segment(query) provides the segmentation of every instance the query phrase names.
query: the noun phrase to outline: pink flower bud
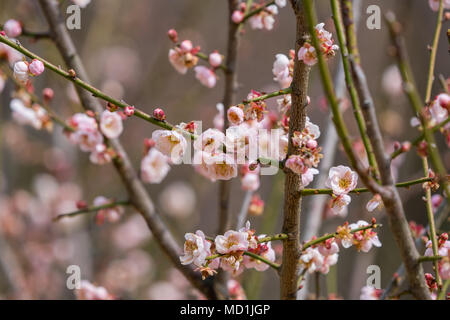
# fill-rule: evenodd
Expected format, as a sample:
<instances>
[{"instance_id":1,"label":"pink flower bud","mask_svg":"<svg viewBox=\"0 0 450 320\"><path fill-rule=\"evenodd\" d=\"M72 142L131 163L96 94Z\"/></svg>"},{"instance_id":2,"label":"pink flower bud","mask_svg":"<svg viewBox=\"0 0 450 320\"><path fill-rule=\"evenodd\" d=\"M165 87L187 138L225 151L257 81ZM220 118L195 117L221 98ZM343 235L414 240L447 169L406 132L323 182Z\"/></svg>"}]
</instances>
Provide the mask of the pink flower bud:
<instances>
[{"instance_id":1,"label":"pink flower bud","mask_svg":"<svg viewBox=\"0 0 450 320\"><path fill-rule=\"evenodd\" d=\"M241 11L235 10L237 11L234 11L231 18L234 23L238 24L242 22L244 17L244 13Z\"/></svg>"},{"instance_id":2,"label":"pink flower bud","mask_svg":"<svg viewBox=\"0 0 450 320\"><path fill-rule=\"evenodd\" d=\"M43 73L45 69L44 64L39 60L35 59L30 63L29 67L29 71L32 75L37 76L38 76Z\"/></svg>"},{"instance_id":3,"label":"pink flower bud","mask_svg":"<svg viewBox=\"0 0 450 320\"><path fill-rule=\"evenodd\" d=\"M402 152L408 152L411 148L412 144L411 146L411 142L407 141L403 143L402 146Z\"/></svg>"},{"instance_id":4,"label":"pink flower bud","mask_svg":"<svg viewBox=\"0 0 450 320\"><path fill-rule=\"evenodd\" d=\"M44 88L42 92L44 100L47 101L48 101L52 100L54 96L54 92L53 89L49 88Z\"/></svg>"},{"instance_id":5,"label":"pink flower bud","mask_svg":"<svg viewBox=\"0 0 450 320\"><path fill-rule=\"evenodd\" d=\"M400 149L402 145L401 144L399 141L395 141L393 146L394 148L394 150L396 150Z\"/></svg>"},{"instance_id":6,"label":"pink flower bud","mask_svg":"<svg viewBox=\"0 0 450 320\"><path fill-rule=\"evenodd\" d=\"M135 107L133 106L126 106L124 109L124 114L128 117L132 116L133 115L135 111Z\"/></svg>"},{"instance_id":7,"label":"pink flower bud","mask_svg":"<svg viewBox=\"0 0 450 320\"><path fill-rule=\"evenodd\" d=\"M193 49L193 45L191 41L189 40L185 40L181 42L180 47L183 52L189 52Z\"/></svg>"},{"instance_id":8,"label":"pink flower bud","mask_svg":"<svg viewBox=\"0 0 450 320\"><path fill-rule=\"evenodd\" d=\"M20 22L16 20L12 19L11 19L7 21L6 21L3 27L4 30L7 36L11 38L15 38L21 35L22 31L22 28Z\"/></svg>"},{"instance_id":9,"label":"pink flower bud","mask_svg":"<svg viewBox=\"0 0 450 320\"><path fill-rule=\"evenodd\" d=\"M2 36L6 36L6 33L4 31L0 31L0 35Z\"/></svg>"},{"instance_id":10,"label":"pink flower bud","mask_svg":"<svg viewBox=\"0 0 450 320\"><path fill-rule=\"evenodd\" d=\"M175 43L179 42L178 41L178 34L176 30L174 29L170 29L167 34L170 40L174 42Z\"/></svg>"},{"instance_id":11,"label":"pink flower bud","mask_svg":"<svg viewBox=\"0 0 450 320\"><path fill-rule=\"evenodd\" d=\"M209 55L209 63L210 63L212 67L219 67L221 65L222 61L222 56L216 51Z\"/></svg>"},{"instance_id":12,"label":"pink flower bud","mask_svg":"<svg viewBox=\"0 0 450 320\"><path fill-rule=\"evenodd\" d=\"M163 121L167 118L166 117L165 114L163 110L159 108L158 108L153 111L153 116L156 120Z\"/></svg>"},{"instance_id":13,"label":"pink flower bud","mask_svg":"<svg viewBox=\"0 0 450 320\"><path fill-rule=\"evenodd\" d=\"M316 140L311 139L309 140L308 140L306 144L307 148L312 149L313 149L317 148L318 144Z\"/></svg>"},{"instance_id":14,"label":"pink flower bud","mask_svg":"<svg viewBox=\"0 0 450 320\"><path fill-rule=\"evenodd\" d=\"M79 208L79 210L87 208L88 206L87 202L83 200L80 200L76 202L76 206L78 210Z\"/></svg>"}]
</instances>

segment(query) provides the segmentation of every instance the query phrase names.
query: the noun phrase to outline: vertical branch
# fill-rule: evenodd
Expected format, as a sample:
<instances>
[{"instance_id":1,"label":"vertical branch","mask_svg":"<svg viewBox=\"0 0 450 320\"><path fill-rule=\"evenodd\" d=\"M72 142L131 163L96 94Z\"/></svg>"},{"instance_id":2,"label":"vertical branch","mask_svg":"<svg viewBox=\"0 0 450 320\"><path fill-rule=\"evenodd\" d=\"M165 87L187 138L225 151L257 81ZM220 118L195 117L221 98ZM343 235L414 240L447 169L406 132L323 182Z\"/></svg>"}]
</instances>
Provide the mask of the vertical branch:
<instances>
[{"instance_id":1,"label":"vertical branch","mask_svg":"<svg viewBox=\"0 0 450 320\"><path fill-rule=\"evenodd\" d=\"M228 0L228 34L226 58L225 64L226 68L225 73L225 87L224 96L222 101L224 106L224 125L223 129L225 133L228 126L227 109L234 104L235 95L237 84L237 74L236 70L237 66L237 60L239 41L239 30L240 25L233 22L231 18L233 11L238 7L240 0ZM224 233L230 225L229 208L229 204L231 181L219 181L219 225L218 234Z\"/></svg>"},{"instance_id":2,"label":"vertical branch","mask_svg":"<svg viewBox=\"0 0 450 320\"><path fill-rule=\"evenodd\" d=\"M290 300L296 300L297 286L298 262L300 254L300 227L301 197L302 181L301 176L286 168L284 201L283 212L283 223L282 232L288 234L289 238L283 242L283 252L282 265L280 277L281 295L281 299ZM295 131L302 131L305 125L306 115L307 96L310 67L295 58L294 71L292 85L292 103L289 124L289 141L287 157L298 152L292 144L292 136ZM300 1L292 1L292 5L296 16L296 39L295 48L296 54L303 45L307 36L307 27L304 12L301 8Z\"/></svg>"},{"instance_id":3,"label":"vertical branch","mask_svg":"<svg viewBox=\"0 0 450 320\"><path fill-rule=\"evenodd\" d=\"M374 103L368 85L364 71L361 66L355 28L352 13L352 0L341 0L343 18L348 44L348 50L351 57L350 62L353 83L358 94L359 100L365 120L367 129L367 133L374 150L375 157L379 167L381 182L386 192L381 194L382 199L387 211L390 227L400 251L401 256L406 268L412 294L419 299L430 299L426 286L422 267L418 262L419 255L414 243L404 212L400 197L394 183L390 167L390 160L384 149L384 145L383 140L376 116Z\"/></svg>"},{"instance_id":4,"label":"vertical branch","mask_svg":"<svg viewBox=\"0 0 450 320\"><path fill-rule=\"evenodd\" d=\"M118 140L109 140L109 144L114 148L118 155L114 160L114 165L120 176L128 192L131 204L135 207L138 212L142 215L158 243L174 265L190 282L194 286L208 298L213 299L218 298L210 282L202 280L199 274L190 267L181 265L179 261L179 254L181 250L174 238L156 212L152 201L138 177L124 149ZM39 0L42 9L50 26L52 37L59 51L68 67L75 70L79 78L89 82L88 75L72 41L59 10L58 2L53 0ZM100 103L88 92L78 87L78 93L83 106L86 110L92 110L98 113L102 113L103 109Z\"/></svg>"}]
</instances>

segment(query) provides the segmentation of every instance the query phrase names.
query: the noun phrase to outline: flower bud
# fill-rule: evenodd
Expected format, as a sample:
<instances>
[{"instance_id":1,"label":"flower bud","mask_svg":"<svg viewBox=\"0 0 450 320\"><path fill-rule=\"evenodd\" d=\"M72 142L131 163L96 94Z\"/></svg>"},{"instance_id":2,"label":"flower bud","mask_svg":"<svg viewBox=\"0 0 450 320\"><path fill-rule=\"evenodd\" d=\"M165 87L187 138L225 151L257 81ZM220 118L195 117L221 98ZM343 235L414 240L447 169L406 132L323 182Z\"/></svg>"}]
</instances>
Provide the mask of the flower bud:
<instances>
[{"instance_id":1,"label":"flower bud","mask_svg":"<svg viewBox=\"0 0 450 320\"><path fill-rule=\"evenodd\" d=\"M164 111L162 109L158 108L153 111L153 117L157 120L161 121L165 121L166 117Z\"/></svg>"},{"instance_id":2,"label":"flower bud","mask_svg":"<svg viewBox=\"0 0 450 320\"><path fill-rule=\"evenodd\" d=\"M241 23L242 22L244 17L244 13L241 11L237 10L236 9L233 13L231 18L234 23L237 24Z\"/></svg>"},{"instance_id":3,"label":"flower bud","mask_svg":"<svg viewBox=\"0 0 450 320\"><path fill-rule=\"evenodd\" d=\"M45 69L44 64L39 60L35 59L30 63L29 67L29 71L32 75L37 76L38 76L43 73Z\"/></svg>"},{"instance_id":4,"label":"flower bud","mask_svg":"<svg viewBox=\"0 0 450 320\"><path fill-rule=\"evenodd\" d=\"M185 40L181 42L180 47L183 52L188 52L192 50L193 49L193 45L191 41L189 40Z\"/></svg>"},{"instance_id":5,"label":"flower bud","mask_svg":"<svg viewBox=\"0 0 450 320\"><path fill-rule=\"evenodd\" d=\"M44 100L48 102L48 101L52 100L54 96L54 92L53 89L49 88L44 88L42 92Z\"/></svg>"},{"instance_id":6,"label":"flower bud","mask_svg":"<svg viewBox=\"0 0 450 320\"><path fill-rule=\"evenodd\" d=\"M178 41L178 34L176 30L174 29L170 29L167 34L169 38L172 42L177 43Z\"/></svg>"},{"instance_id":7,"label":"flower bud","mask_svg":"<svg viewBox=\"0 0 450 320\"><path fill-rule=\"evenodd\" d=\"M6 21L3 27L4 30L7 36L11 38L15 38L21 35L22 31L22 27L20 22L16 20L12 19L11 19L7 21Z\"/></svg>"},{"instance_id":8,"label":"flower bud","mask_svg":"<svg viewBox=\"0 0 450 320\"><path fill-rule=\"evenodd\" d=\"M313 149L317 148L318 144L316 140L313 139L309 139L311 140L308 140L306 144L307 148L312 149Z\"/></svg>"},{"instance_id":9,"label":"flower bud","mask_svg":"<svg viewBox=\"0 0 450 320\"><path fill-rule=\"evenodd\" d=\"M14 77L19 81L23 83L25 83L27 82L29 77L28 70L28 63L24 61L19 61L15 63L14 68Z\"/></svg>"},{"instance_id":10,"label":"flower bud","mask_svg":"<svg viewBox=\"0 0 450 320\"><path fill-rule=\"evenodd\" d=\"M88 206L87 202L83 200L80 200L76 202L76 206L78 210L79 208L79 210L87 208Z\"/></svg>"},{"instance_id":11,"label":"flower bud","mask_svg":"<svg viewBox=\"0 0 450 320\"><path fill-rule=\"evenodd\" d=\"M128 117L132 116L133 115L135 111L135 107L133 106L126 106L124 109L124 114Z\"/></svg>"},{"instance_id":12,"label":"flower bud","mask_svg":"<svg viewBox=\"0 0 450 320\"><path fill-rule=\"evenodd\" d=\"M402 148L402 152L408 152L411 148L412 144L410 143L412 142L407 141L403 142L401 148Z\"/></svg>"},{"instance_id":13,"label":"flower bud","mask_svg":"<svg viewBox=\"0 0 450 320\"><path fill-rule=\"evenodd\" d=\"M221 65L222 61L222 56L216 51L209 55L209 63L210 63L212 67L219 67Z\"/></svg>"}]
</instances>

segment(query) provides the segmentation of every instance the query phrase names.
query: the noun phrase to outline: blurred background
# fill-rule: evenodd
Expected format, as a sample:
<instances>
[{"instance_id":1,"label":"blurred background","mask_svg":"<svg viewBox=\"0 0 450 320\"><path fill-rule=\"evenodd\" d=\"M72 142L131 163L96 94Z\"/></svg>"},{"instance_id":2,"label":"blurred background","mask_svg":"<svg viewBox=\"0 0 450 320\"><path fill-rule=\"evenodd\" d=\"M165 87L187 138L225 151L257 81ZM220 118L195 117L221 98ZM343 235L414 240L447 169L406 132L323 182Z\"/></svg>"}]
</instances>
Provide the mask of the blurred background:
<instances>
[{"instance_id":1,"label":"blurred background","mask_svg":"<svg viewBox=\"0 0 450 320\"><path fill-rule=\"evenodd\" d=\"M112 165L97 166L90 163L87 155L69 142L58 126L50 133L19 125L12 120L9 105L14 84L9 80L0 98L0 184L0 299L74 299L74 293L66 287L66 268L71 264L80 265L82 278L105 287L111 293L123 299L181 299L199 297L183 278L170 264L153 239L142 218L130 208L117 223L95 224L94 214L52 222L54 215L75 210L76 201L83 200L90 204L98 195L121 200L126 199L126 193ZM70 32L88 70L93 85L149 113L156 107L162 107L171 123L202 120L204 129L213 126L213 119L217 113L216 105L223 97L223 77L220 73L216 88L209 89L199 84L192 70L182 77L169 63L167 56L172 44L165 33L175 27L181 40L190 39L206 53L216 50L225 54L227 31L227 0L93 0L81 13L81 29ZM437 14L429 9L428 0L362 0L361 24L358 33L362 60L372 92L388 150L393 150L393 142L406 140L416 136L416 129L409 126L412 113L405 96L398 90L399 84L393 64L387 27L383 20L379 31L366 29L367 5L378 4L383 14L392 9L403 25L412 66L420 92L424 94L429 54L427 47L432 41ZM317 235L332 231L345 221L369 220L373 215L385 226L378 230L383 247L359 254L353 248L341 251L338 264L334 266L327 277L321 276L321 297L332 294L345 299L358 299L367 278L366 267L375 263L381 267L382 287L386 286L401 261L383 210L369 214L365 207L370 195L353 196L347 218L326 218ZM200 229L213 236L217 229L218 187L195 172L189 165L174 166L161 185L148 185L148 190L160 213L181 244L185 233ZM289 5L279 10L273 31L244 29L238 59L239 100L243 100L251 89L268 92L280 89L271 73L276 53L287 54L295 43L295 18ZM283 174L264 176L258 193L265 202L263 215L250 217L252 225L260 234L280 232L283 189ZM64 119L81 110L72 85L47 70L34 84L37 93L49 86L56 92L51 107ZM0 24L11 18L23 21L27 30L46 31L48 26L36 0L1 0L0 5ZM271 269L263 273L247 269L240 278L249 298L279 299L278 277ZM156 127L137 118L129 118L121 139L137 169L144 152L144 138L148 138ZM329 116L317 68L313 68L309 95L312 101L308 111L310 119L322 128L322 140L326 133ZM407 218L425 226L427 222L421 187L417 185L401 192ZM398 182L423 177L420 159L413 151L395 160L394 168ZM55 64L64 65L54 45L48 40L35 41L21 37L23 45ZM437 58L437 72L448 78L450 67L446 39L443 31ZM238 179L234 179L230 206L232 215L236 217L242 205L244 195ZM328 1L316 1L320 20L335 35ZM308 197L303 201L302 227L306 225L315 197ZM359 135L350 109L344 116L356 140ZM334 164L349 164L339 146ZM450 154L440 134L438 138L448 167ZM442 91L438 80L434 82L433 96ZM338 58L329 61L332 72L337 70ZM277 109L274 99L268 102L269 109ZM71 3L65 0L62 5L63 10ZM448 230L448 222L441 230Z\"/></svg>"}]
</instances>

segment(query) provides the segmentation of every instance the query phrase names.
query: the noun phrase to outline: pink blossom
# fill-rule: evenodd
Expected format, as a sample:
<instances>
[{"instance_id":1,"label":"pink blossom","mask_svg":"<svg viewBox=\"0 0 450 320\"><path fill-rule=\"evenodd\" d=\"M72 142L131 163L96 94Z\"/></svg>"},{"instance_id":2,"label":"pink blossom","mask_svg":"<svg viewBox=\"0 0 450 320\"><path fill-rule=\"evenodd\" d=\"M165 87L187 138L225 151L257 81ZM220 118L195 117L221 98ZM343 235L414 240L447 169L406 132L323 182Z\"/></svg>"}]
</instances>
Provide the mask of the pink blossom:
<instances>
[{"instance_id":1,"label":"pink blossom","mask_svg":"<svg viewBox=\"0 0 450 320\"><path fill-rule=\"evenodd\" d=\"M379 300L380 297L382 292L380 289L377 289L371 286L364 286L361 290L360 300Z\"/></svg>"},{"instance_id":2,"label":"pink blossom","mask_svg":"<svg viewBox=\"0 0 450 320\"><path fill-rule=\"evenodd\" d=\"M335 195L347 194L352 190L356 188L358 177L357 173L353 171L348 167L340 165L336 167L332 167L329 172L328 180L326 182L326 186L332 189Z\"/></svg>"},{"instance_id":3,"label":"pink blossom","mask_svg":"<svg viewBox=\"0 0 450 320\"><path fill-rule=\"evenodd\" d=\"M275 21L274 16L278 14L278 7L275 5L270 5L264 10L263 10L259 13L249 18L249 22L252 29L261 29L272 30Z\"/></svg>"},{"instance_id":4,"label":"pink blossom","mask_svg":"<svg viewBox=\"0 0 450 320\"><path fill-rule=\"evenodd\" d=\"M222 63L223 57L216 51L212 53L211 53L208 58L209 62L211 66L216 68L220 66Z\"/></svg>"},{"instance_id":5,"label":"pink blossom","mask_svg":"<svg viewBox=\"0 0 450 320\"><path fill-rule=\"evenodd\" d=\"M292 155L286 160L285 165L285 167L289 168L291 171L297 174L302 174L306 172L308 168L305 165L300 155Z\"/></svg>"},{"instance_id":6,"label":"pink blossom","mask_svg":"<svg viewBox=\"0 0 450 320\"><path fill-rule=\"evenodd\" d=\"M290 85L292 81L292 77L290 67L291 67L291 63L288 57L283 54L278 54L277 53L275 62L274 62L272 71L274 76L274 80L278 82L279 83L281 88L288 88Z\"/></svg>"},{"instance_id":7,"label":"pink blossom","mask_svg":"<svg viewBox=\"0 0 450 320\"><path fill-rule=\"evenodd\" d=\"M8 37L11 38L15 38L21 35L22 33L22 27L20 22L16 20L12 19L8 19L3 26L3 29Z\"/></svg>"},{"instance_id":8,"label":"pink blossom","mask_svg":"<svg viewBox=\"0 0 450 320\"><path fill-rule=\"evenodd\" d=\"M305 187L309 185L313 180L315 175L319 173L319 170L318 170L314 168L308 168L305 173L302 174L302 183L303 187Z\"/></svg>"},{"instance_id":9,"label":"pink blossom","mask_svg":"<svg viewBox=\"0 0 450 320\"><path fill-rule=\"evenodd\" d=\"M304 250L300 258L300 263L304 268L308 270L309 273L313 273L320 270L324 262L324 258L320 253L317 248L309 247L305 250Z\"/></svg>"},{"instance_id":10,"label":"pink blossom","mask_svg":"<svg viewBox=\"0 0 450 320\"><path fill-rule=\"evenodd\" d=\"M78 300L112 300L115 298L110 294L109 294L107 290L103 287L96 286L89 282L90 281L82 280L80 284L80 288L76 290L76 296Z\"/></svg>"},{"instance_id":11,"label":"pink blossom","mask_svg":"<svg viewBox=\"0 0 450 320\"><path fill-rule=\"evenodd\" d=\"M359 231L353 233L353 244L358 248L356 249L361 250L364 252L368 252L373 246L377 247L381 247L382 245L378 238L377 233L370 229ZM360 220L356 223L350 224L349 227L351 230L370 225L366 221Z\"/></svg>"},{"instance_id":12,"label":"pink blossom","mask_svg":"<svg viewBox=\"0 0 450 320\"><path fill-rule=\"evenodd\" d=\"M331 204L332 213L337 216L344 217L346 216L348 211L347 208L351 201L351 197L346 194L342 194L334 197Z\"/></svg>"},{"instance_id":13,"label":"pink blossom","mask_svg":"<svg viewBox=\"0 0 450 320\"><path fill-rule=\"evenodd\" d=\"M430 8L434 11L438 11L439 10L440 0L428 0ZM441 0L443 1L443 5L444 9L450 9L450 0Z\"/></svg>"},{"instance_id":14,"label":"pink blossom","mask_svg":"<svg viewBox=\"0 0 450 320\"><path fill-rule=\"evenodd\" d=\"M181 54L177 51L173 49L170 49L169 52L169 61L176 70L177 71L181 74L186 74L188 68L185 63L184 55Z\"/></svg>"},{"instance_id":15,"label":"pink blossom","mask_svg":"<svg viewBox=\"0 0 450 320\"><path fill-rule=\"evenodd\" d=\"M45 68L44 64L39 60L35 59L29 64L29 72L34 76L38 76L44 72Z\"/></svg>"},{"instance_id":16,"label":"pink blossom","mask_svg":"<svg viewBox=\"0 0 450 320\"><path fill-rule=\"evenodd\" d=\"M182 134L176 131L172 130L157 130L152 133L152 138L155 142L155 147L164 155L170 158L172 162L176 164L180 163L185 152L187 147L187 143L186 140Z\"/></svg>"},{"instance_id":17,"label":"pink blossom","mask_svg":"<svg viewBox=\"0 0 450 320\"><path fill-rule=\"evenodd\" d=\"M237 176L237 166L234 161L233 157L227 154L217 154L219 155L214 155L209 158L208 171L209 176L213 179L218 180L228 180L233 178Z\"/></svg>"},{"instance_id":18,"label":"pink blossom","mask_svg":"<svg viewBox=\"0 0 450 320\"><path fill-rule=\"evenodd\" d=\"M142 159L140 169L141 167L141 178L145 183L159 184L166 176L170 170L170 165L168 164L168 160L166 156L156 149L155 148L151 148L145 157Z\"/></svg>"},{"instance_id":19,"label":"pink blossom","mask_svg":"<svg viewBox=\"0 0 450 320\"><path fill-rule=\"evenodd\" d=\"M34 108L27 107L22 100L16 98L11 100L10 107L13 113L12 114L14 120L21 124L25 125L29 125L33 127L38 130L42 128L44 124L44 120L47 116L46 111L42 108L37 106Z\"/></svg>"},{"instance_id":20,"label":"pink blossom","mask_svg":"<svg viewBox=\"0 0 450 320\"><path fill-rule=\"evenodd\" d=\"M75 132L69 134L69 139L74 143L79 145L81 150L85 152L91 151L95 151L96 146L103 143L103 137L99 131L97 123L95 119L91 117L84 113L78 113L69 118L68 124L74 128Z\"/></svg>"},{"instance_id":21,"label":"pink blossom","mask_svg":"<svg viewBox=\"0 0 450 320\"><path fill-rule=\"evenodd\" d=\"M191 233L186 233L185 236L184 251L184 255L180 257L180 261L183 265L187 265L192 263L199 267L203 265L206 261L205 258L211 255L210 246L211 248L211 243L205 239L205 235L201 230L197 230L195 234Z\"/></svg>"},{"instance_id":22,"label":"pink blossom","mask_svg":"<svg viewBox=\"0 0 450 320\"><path fill-rule=\"evenodd\" d=\"M241 23L244 17L244 13L243 12L239 10L235 10L232 14L232 16L231 18L234 23L237 24Z\"/></svg>"},{"instance_id":23,"label":"pink blossom","mask_svg":"<svg viewBox=\"0 0 450 320\"><path fill-rule=\"evenodd\" d=\"M119 137L123 130L123 126L122 119L118 113L116 112L111 112L107 110L104 110L100 118L100 128L103 134L107 137L111 139L114 139Z\"/></svg>"},{"instance_id":24,"label":"pink blossom","mask_svg":"<svg viewBox=\"0 0 450 320\"><path fill-rule=\"evenodd\" d=\"M219 153L223 152L223 145L225 141L225 136L223 132L216 129L210 128L201 134L194 142L194 150L205 151L212 154Z\"/></svg>"},{"instance_id":25,"label":"pink blossom","mask_svg":"<svg viewBox=\"0 0 450 320\"><path fill-rule=\"evenodd\" d=\"M217 80L215 73L210 69L204 66L197 66L193 69L196 73L196 77L200 82L200 83L209 88L213 88L216 84L216 80Z\"/></svg>"},{"instance_id":26,"label":"pink blossom","mask_svg":"<svg viewBox=\"0 0 450 320\"><path fill-rule=\"evenodd\" d=\"M216 236L215 240L215 244L217 252L222 254L226 254L233 253L241 251L245 251L249 248L248 233L244 232L229 230L224 235L220 235Z\"/></svg>"},{"instance_id":27,"label":"pink blossom","mask_svg":"<svg viewBox=\"0 0 450 320\"><path fill-rule=\"evenodd\" d=\"M119 220L121 215L124 213L124 208L121 206L114 206L116 207L102 209L98 210L96 217L97 224L102 224L106 218L109 222L115 222ZM94 199L93 204L94 207L103 206L111 203L114 201L102 196L99 196Z\"/></svg>"},{"instance_id":28,"label":"pink blossom","mask_svg":"<svg viewBox=\"0 0 450 320\"><path fill-rule=\"evenodd\" d=\"M14 76L18 81L22 83L26 83L28 81L29 77L28 64L24 61L19 61L14 64Z\"/></svg>"},{"instance_id":29,"label":"pink blossom","mask_svg":"<svg viewBox=\"0 0 450 320\"><path fill-rule=\"evenodd\" d=\"M317 56L316 51L314 47L308 43L306 43L299 49L298 54L298 60L302 61L306 64L310 66L312 66L316 64L318 60L317 61Z\"/></svg>"},{"instance_id":30,"label":"pink blossom","mask_svg":"<svg viewBox=\"0 0 450 320\"><path fill-rule=\"evenodd\" d=\"M446 108L449 104L448 100L450 100L449 96L446 94L441 94L434 100L429 110L430 110L431 118L433 122L433 124L439 124L448 119L448 109Z\"/></svg>"},{"instance_id":31,"label":"pink blossom","mask_svg":"<svg viewBox=\"0 0 450 320\"><path fill-rule=\"evenodd\" d=\"M124 109L124 114L129 117L133 115L134 115L135 109L135 107L133 106L126 106Z\"/></svg>"},{"instance_id":32,"label":"pink blossom","mask_svg":"<svg viewBox=\"0 0 450 320\"><path fill-rule=\"evenodd\" d=\"M90 155L90 161L95 164L104 165L102 164L110 163L112 160L112 155L110 151L106 146L105 144L97 144L92 151Z\"/></svg>"},{"instance_id":33,"label":"pink blossom","mask_svg":"<svg viewBox=\"0 0 450 320\"><path fill-rule=\"evenodd\" d=\"M382 200L380 195L379 194L375 194L372 199L367 203L366 208L368 212L371 212L377 208L381 205L382 205Z\"/></svg>"},{"instance_id":34,"label":"pink blossom","mask_svg":"<svg viewBox=\"0 0 450 320\"><path fill-rule=\"evenodd\" d=\"M436 211L440 206L441 204L444 199L441 195L437 194L434 194L431 198L433 212L437 212Z\"/></svg>"},{"instance_id":35,"label":"pink blossom","mask_svg":"<svg viewBox=\"0 0 450 320\"><path fill-rule=\"evenodd\" d=\"M242 189L248 191L255 191L259 188L260 184L260 182L259 175L254 173L248 173L244 175L241 180Z\"/></svg>"},{"instance_id":36,"label":"pink blossom","mask_svg":"<svg viewBox=\"0 0 450 320\"><path fill-rule=\"evenodd\" d=\"M228 119L231 125L233 125L233 126L241 124L244 120L244 111L240 108L236 106L233 106L228 109L227 114Z\"/></svg>"},{"instance_id":37,"label":"pink blossom","mask_svg":"<svg viewBox=\"0 0 450 320\"><path fill-rule=\"evenodd\" d=\"M254 253L262 257L271 262L275 262L276 257L275 252L271 246L271 242L266 242L268 243L257 244L257 247L254 249L249 249L249 251ZM267 270L269 267L269 265L259 260L252 258L248 256L244 256L243 263L247 269L253 268L261 272ZM259 238L265 237L265 235L260 235Z\"/></svg>"}]
</instances>

